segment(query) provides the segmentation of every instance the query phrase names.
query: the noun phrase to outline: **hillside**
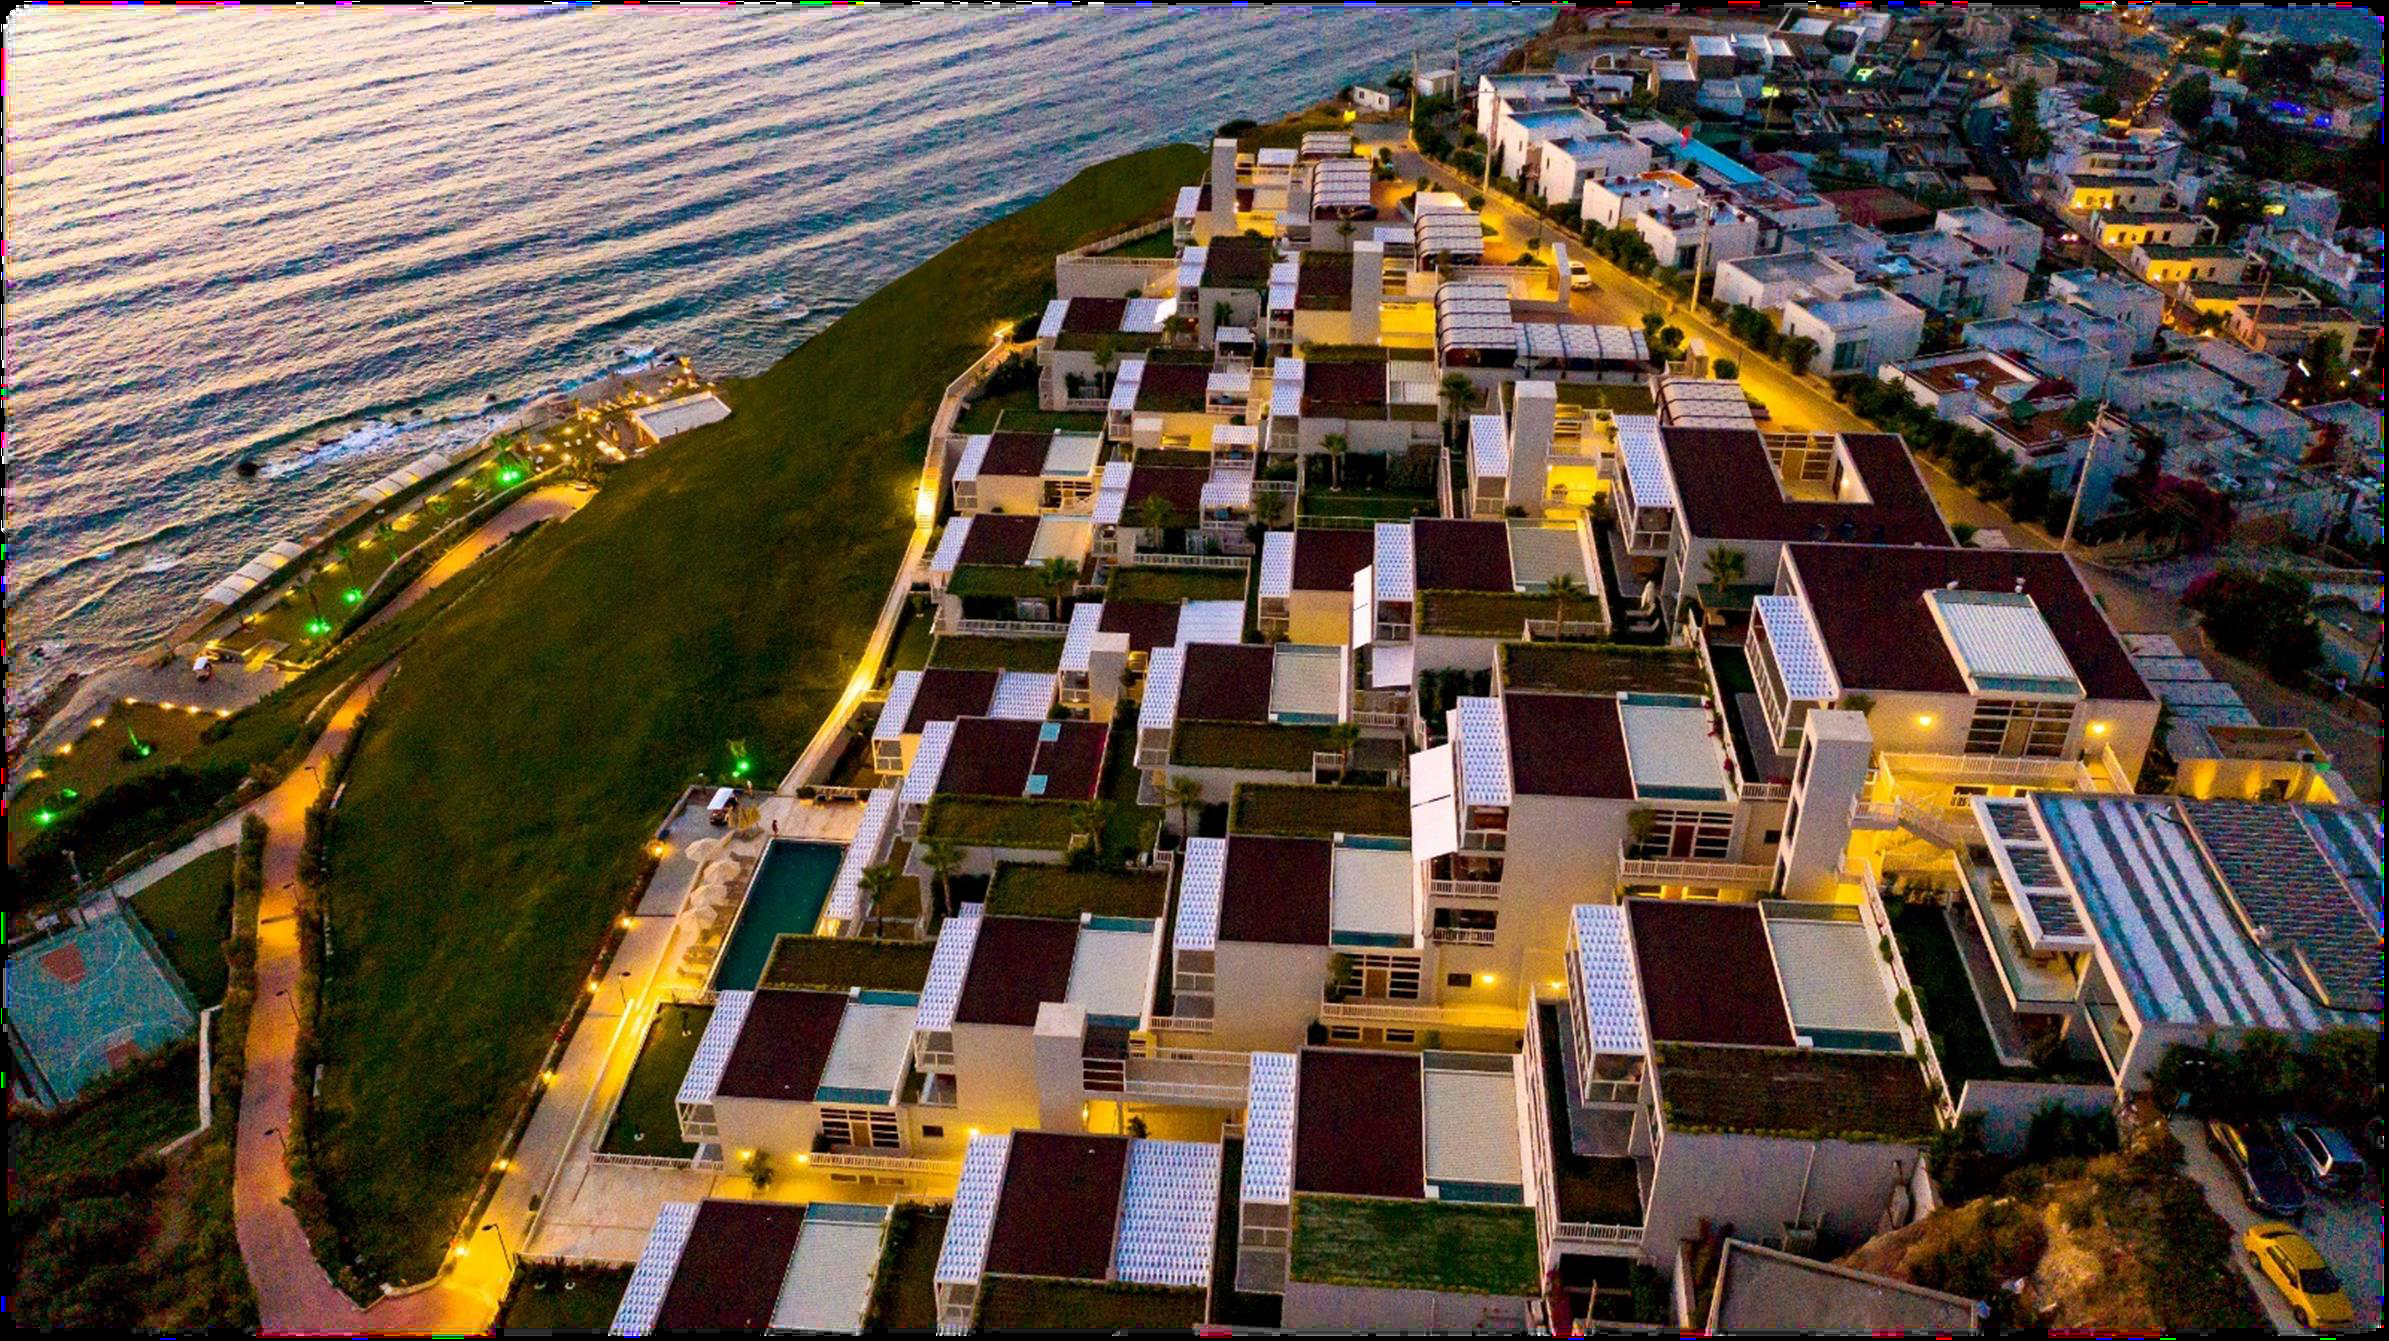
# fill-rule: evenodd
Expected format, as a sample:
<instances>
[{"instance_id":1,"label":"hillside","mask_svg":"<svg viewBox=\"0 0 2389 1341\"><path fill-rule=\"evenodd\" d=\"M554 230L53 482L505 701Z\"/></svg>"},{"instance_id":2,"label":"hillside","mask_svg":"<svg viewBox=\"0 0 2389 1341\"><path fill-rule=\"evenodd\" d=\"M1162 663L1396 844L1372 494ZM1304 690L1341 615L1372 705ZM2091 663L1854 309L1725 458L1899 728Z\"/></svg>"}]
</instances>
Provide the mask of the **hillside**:
<instances>
[{"instance_id":1,"label":"hillside","mask_svg":"<svg viewBox=\"0 0 2389 1341\"><path fill-rule=\"evenodd\" d=\"M1198 150L1174 145L1089 168L1044 200L981 228L870 298L762 375L719 388L734 414L622 469L571 525L551 528L405 656L355 762L331 848L332 961L319 1146L334 1214L366 1280L419 1278L436 1265L464 1198L481 1174L637 869L640 840L677 789L699 772L726 773L735 745L752 749L755 777L777 777L835 700L863 645L912 524L912 487L941 388L985 349L997 324L1033 315L1051 285L1053 253L1158 214L1204 167Z\"/></svg>"}]
</instances>

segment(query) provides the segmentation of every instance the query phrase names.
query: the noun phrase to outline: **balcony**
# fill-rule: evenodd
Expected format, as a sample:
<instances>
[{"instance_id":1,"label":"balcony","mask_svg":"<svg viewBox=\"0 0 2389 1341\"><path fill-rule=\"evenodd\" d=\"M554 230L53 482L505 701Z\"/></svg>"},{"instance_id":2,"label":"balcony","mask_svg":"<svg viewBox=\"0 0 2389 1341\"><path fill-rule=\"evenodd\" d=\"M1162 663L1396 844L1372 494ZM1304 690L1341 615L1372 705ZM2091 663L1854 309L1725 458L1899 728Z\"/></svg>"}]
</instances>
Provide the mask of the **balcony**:
<instances>
[{"instance_id":1,"label":"balcony","mask_svg":"<svg viewBox=\"0 0 2389 1341\"><path fill-rule=\"evenodd\" d=\"M954 1179L958 1177L961 1165L959 1160L921 1158L897 1155L864 1154L832 1151L798 1155L798 1163L811 1168L845 1172L867 1172L926 1178Z\"/></svg>"},{"instance_id":2,"label":"balcony","mask_svg":"<svg viewBox=\"0 0 2389 1341\"><path fill-rule=\"evenodd\" d=\"M1491 946L1496 943L1497 932L1491 929L1444 927L1437 927L1430 930L1430 939L1436 944Z\"/></svg>"},{"instance_id":3,"label":"balcony","mask_svg":"<svg viewBox=\"0 0 2389 1341\"><path fill-rule=\"evenodd\" d=\"M1430 877L1427 882L1429 896L1466 900L1497 900L1501 893L1500 881L1448 879Z\"/></svg>"},{"instance_id":4,"label":"balcony","mask_svg":"<svg viewBox=\"0 0 2389 1341\"><path fill-rule=\"evenodd\" d=\"M1619 882L1727 889L1767 890L1774 886L1775 866L1768 863L1746 863L1695 858L1640 858L1627 855L1628 848L1621 844L1619 859Z\"/></svg>"},{"instance_id":5,"label":"balcony","mask_svg":"<svg viewBox=\"0 0 2389 1341\"><path fill-rule=\"evenodd\" d=\"M1338 1001L1321 999L1318 1014L1322 1023L1420 1029L1449 1028L1513 1031L1519 1028L1518 1012L1511 1007L1483 1005L1446 1005L1382 998L1355 998Z\"/></svg>"}]
</instances>

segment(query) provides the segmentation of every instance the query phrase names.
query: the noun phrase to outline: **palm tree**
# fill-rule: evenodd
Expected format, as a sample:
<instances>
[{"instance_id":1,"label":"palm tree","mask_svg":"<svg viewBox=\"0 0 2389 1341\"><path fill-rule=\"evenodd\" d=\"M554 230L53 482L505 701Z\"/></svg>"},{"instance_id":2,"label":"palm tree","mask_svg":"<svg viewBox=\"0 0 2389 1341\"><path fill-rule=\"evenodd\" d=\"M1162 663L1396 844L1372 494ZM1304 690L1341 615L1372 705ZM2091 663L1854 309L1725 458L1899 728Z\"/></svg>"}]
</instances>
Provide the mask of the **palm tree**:
<instances>
[{"instance_id":1,"label":"palm tree","mask_svg":"<svg viewBox=\"0 0 2389 1341\"><path fill-rule=\"evenodd\" d=\"M962 864L962 854L953 841L945 838L928 838L921 843L917 851L920 861L934 874L937 908L940 919L952 916L953 912L950 878Z\"/></svg>"},{"instance_id":2,"label":"palm tree","mask_svg":"<svg viewBox=\"0 0 2389 1341\"><path fill-rule=\"evenodd\" d=\"M871 933L874 939L880 938L883 933L886 900L902 876L896 867L887 863L879 863L863 869L860 876L860 887L870 901Z\"/></svg>"},{"instance_id":3,"label":"palm tree","mask_svg":"<svg viewBox=\"0 0 2389 1341\"><path fill-rule=\"evenodd\" d=\"M1138 508L1139 523L1145 530L1158 533L1176 528L1180 523L1176 508L1169 499L1159 494L1151 494L1141 501ZM1160 540L1156 534L1156 544Z\"/></svg>"},{"instance_id":4,"label":"palm tree","mask_svg":"<svg viewBox=\"0 0 2389 1341\"><path fill-rule=\"evenodd\" d=\"M1214 302L1211 309L1214 324L1215 338L1218 329L1232 324L1232 306L1227 300L1221 299Z\"/></svg>"},{"instance_id":5,"label":"palm tree","mask_svg":"<svg viewBox=\"0 0 2389 1341\"><path fill-rule=\"evenodd\" d=\"M1274 491L1262 492L1257 491L1254 498L1255 516L1264 529L1274 528L1282 518L1285 510L1286 502L1285 496Z\"/></svg>"},{"instance_id":6,"label":"palm tree","mask_svg":"<svg viewBox=\"0 0 2389 1341\"><path fill-rule=\"evenodd\" d=\"M1570 573L1560 573L1551 578L1547 586L1547 592L1555 601L1554 613L1555 637L1558 636L1559 627L1565 624L1568 604L1572 601L1581 601L1588 595L1583 583Z\"/></svg>"},{"instance_id":7,"label":"palm tree","mask_svg":"<svg viewBox=\"0 0 2389 1341\"><path fill-rule=\"evenodd\" d=\"M1323 450L1330 456L1333 473L1334 488L1341 489L1341 463L1349 449L1349 441L1345 435L1339 433L1326 435L1321 444Z\"/></svg>"},{"instance_id":8,"label":"palm tree","mask_svg":"<svg viewBox=\"0 0 2389 1341\"><path fill-rule=\"evenodd\" d=\"M1097 370L1098 385L1102 393L1108 397L1110 386L1110 369L1117 356L1115 340L1107 335L1098 339L1092 352L1092 360Z\"/></svg>"},{"instance_id":9,"label":"palm tree","mask_svg":"<svg viewBox=\"0 0 2389 1341\"><path fill-rule=\"evenodd\" d=\"M1070 559L1053 555L1042 562L1038 569L1038 577L1053 593L1053 617L1057 622L1062 619L1064 602L1075 587L1080 575L1079 565Z\"/></svg>"},{"instance_id":10,"label":"palm tree","mask_svg":"<svg viewBox=\"0 0 2389 1341\"><path fill-rule=\"evenodd\" d=\"M1338 755L1338 777L1349 771L1351 754L1361 737L1360 727L1350 722L1338 722L1326 728L1323 743Z\"/></svg>"},{"instance_id":11,"label":"palm tree","mask_svg":"<svg viewBox=\"0 0 2389 1341\"><path fill-rule=\"evenodd\" d=\"M1707 584L1721 601L1724 589L1739 582L1747 573L1747 556L1739 549L1728 546L1722 546L1709 550L1704 561L1704 568L1707 578Z\"/></svg>"},{"instance_id":12,"label":"palm tree","mask_svg":"<svg viewBox=\"0 0 2389 1341\"><path fill-rule=\"evenodd\" d=\"M1202 805L1205 798L1205 788L1201 779L1188 775L1180 775L1169 779L1163 790L1165 803L1177 809L1181 833L1190 839L1193 835L1189 815L1191 810Z\"/></svg>"},{"instance_id":13,"label":"palm tree","mask_svg":"<svg viewBox=\"0 0 2389 1341\"><path fill-rule=\"evenodd\" d=\"M1474 398L1474 387L1466 375L1458 372L1451 372L1444 376L1439 385L1439 394L1444 414L1445 434L1447 442L1453 439L1457 423L1467 412Z\"/></svg>"}]
</instances>

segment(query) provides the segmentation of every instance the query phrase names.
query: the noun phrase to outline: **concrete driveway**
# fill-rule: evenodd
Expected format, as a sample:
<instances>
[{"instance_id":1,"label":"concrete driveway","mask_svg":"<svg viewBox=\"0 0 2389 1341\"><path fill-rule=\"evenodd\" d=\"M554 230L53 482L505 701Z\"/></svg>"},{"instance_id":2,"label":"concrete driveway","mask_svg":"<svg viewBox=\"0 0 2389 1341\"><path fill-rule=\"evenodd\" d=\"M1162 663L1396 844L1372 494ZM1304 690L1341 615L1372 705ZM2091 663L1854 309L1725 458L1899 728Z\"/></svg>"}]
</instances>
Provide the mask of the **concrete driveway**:
<instances>
[{"instance_id":1,"label":"concrete driveway","mask_svg":"<svg viewBox=\"0 0 2389 1341\"><path fill-rule=\"evenodd\" d=\"M2309 1193L2309 1204L2300 1228L2340 1278L2356 1317L2349 1333L2376 1331L2380 1324L2383 1277L2382 1212L2375 1180L2366 1193L2355 1195ZM2185 1172L2199 1184L2209 1203L2232 1230L2234 1263L2247 1279L2277 1332L2304 1334L2309 1330L2298 1326L2280 1292L2252 1266L2239 1246L2239 1236L2252 1225L2270 1219L2248 1207L2236 1174L2213 1149L2200 1122L2176 1117L2169 1125L2183 1147Z\"/></svg>"}]
</instances>

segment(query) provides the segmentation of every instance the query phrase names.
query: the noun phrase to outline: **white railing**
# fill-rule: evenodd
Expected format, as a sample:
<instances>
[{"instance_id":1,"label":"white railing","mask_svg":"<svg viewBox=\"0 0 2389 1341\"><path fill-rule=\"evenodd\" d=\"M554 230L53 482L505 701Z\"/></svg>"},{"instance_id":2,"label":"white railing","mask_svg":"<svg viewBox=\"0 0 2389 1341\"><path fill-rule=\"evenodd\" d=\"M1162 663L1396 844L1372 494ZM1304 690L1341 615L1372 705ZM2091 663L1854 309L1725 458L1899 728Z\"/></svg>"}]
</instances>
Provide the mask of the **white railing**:
<instances>
[{"instance_id":1,"label":"white railing","mask_svg":"<svg viewBox=\"0 0 2389 1341\"><path fill-rule=\"evenodd\" d=\"M1860 800L1853 802L1850 820L1852 828L1864 831L1886 831L1896 829L1899 824L1898 807L1894 803Z\"/></svg>"},{"instance_id":2,"label":"white railing","mask_svg":"<svg viewBox=\"0 0 2389 1341\"><path fill-rule=\"evenodd\" d=\"M1428 892L1432 896L1460 899L1497 899L1501 892L1500 882L1438 878L1430 877L1428 881Z\"/></svg>"},{"instance_id":3,"label":"white railing","mask_svg":"<svg viewBox=\"0 0 2389 1341\"><path fill-rule=\"evenodd\" d=\"M886 1172L915 1176L959 1176L961 1161L904 1156L889 1156L831 1152L821 1152L798 1156L798 1162L809 1167L846 1171Z\"/></svg>"},{"instance_id":4,"label":"white railing","mask_svg":"<svg viewBox=\"0 0 2389 1341\"><path fill-rule=\"evenodd\" d=\"M1371 1023L1401 1025L1438 1024L1443 1019L1443 1008L1433 1004L1376 999L1335 1001L1322 999L1319 1012L1321 1020L1351 1023Z\"/></svg>"},{"instance_id":5,"label":"white railing","mask_svg":"<svg viewBox=\"0 0 2389 1341\"><path fill-rule=\"evenodd\" d=\"M1410 715L1406 712L1391 712L1364 710L1354 710L1350 716L1351 722L1358 727L1392 729L1397 731L1407 729Z\"/></svg>"},{"instance_id":6,"label":"white railing","mask_svg":"<svg viewBox=\"0 0 2389 1341\"><path fill-rule=\"evenodd\" d=\"M1496 943L1496 932L1488 929L1444 927L1431 928L1430 937L1434 942L1444 944L1480 945L1489 946Z\"/></svg>"},{"instance_id":7,"label":"white railing","mask_svg":"<svg viewBox=\"0 0 2389 1341\"><path fill-rule=\"evenodd\" d=\"M1171 1016L1154 1016L1150 1018L1149 1028L1156 1032L1199 1034L1210 1034L1214 1028L1214 1020L1209 1017L1175 1015Z\"/></svg>"},{"instance_id":8,"label":"white railing","mask_svg":"<svg viewBox=\"0 0 2389 1341\"><path fill-rule=\"evenodd\" d=\"M1173 216L1150 221L1062 253L1066 257L1075 258L1094 257L1112 249L1160 232L1173 226ZM1163 258L1127 258L1133 260L1157 260Z\"/></svg>"},{"instance_id":9,"label":"white railing","mask_svg":"<svg viewBox=\"0 0 2389 1341\"><path fill-rule=\"evenodd\" d=\"M677 1157L623 1154L596 1150L590 1157L592 1164L619 1167L647 1168L677 1171L687 1171L693 1168L693 1157Z\"/></svg>"},{"instance_id":10,"label":"white railing","mask_svg":"<svg viewBox=\"0 0 2389 1341\"><path fill-rule=\"evenodd\" d=\"M1249 558L1237 555L1206 555L1151 553L1139 552L1128 566L1133 567L1220 570L1240 570L1249 567Z\"/></svg>"},{"instance_id":11,"label":"white railing","mask_svg":"<svg viewBox=\"0 0 2389 1341\"><path fill-rule=\"evenodd\" d=\"M1770 782L1740 784L1737 789L1739 800L1754 803L1784 802L1790 799L1791 789L1788 783Z\"/></svg>"},{"instance_id":12,"label":"white railing","mask_svg":"<svg viewBox=\"0 0 2389 1341\"><path fill-rule=\"evenodd\" d=\"M1583 1101L1587 1104L1638 1105L1641 1097L1641 1082L1637 1080L1604 1080L1580 1078L1579 1087Z\"/></svg>"},{"instance_id":13,"label":"white railing","mask_svg":"<svg viewBox=\"0 0 2389 1341\"><path fill-rule=\"evenodd\" d=\"M2047 786L2071 786L2076 780L2079 768L2075 760L2059 758L2019 758L1983 755L1949 755L1914 753L1885 753L1881 764L1897 779L1912 781L1944 781Z\"/></svg>"},{"instance_id":14,"label":"white railing","mask_svg":"<svg viewBox=\"0 0 2389 1341\"><path fill-rule=\"evenodd\" d=\"M1660 883L1741 888L1766 888L1772 886L1775 870L1774 865L1698 859L1650 859L1630 858L1620 855L1619 880L1655 881Z\"/></svg>"},{"instance_id":15,"label":"white railing","mask_svg":"<svg viewBox=\"0 0 2389 1341\"><path fill-rule=\"evenodd\" d=\"M1644 1235L1643 1227L1639 1225L1619 1225L1582 1222L1558 1221L1555 1226L1553 1237L1555 1242L1595 1248L1625 1247L1639 1251Z\"/></svg>"},{"instance_id":16,"label":"white railing","mask_svg":"<svg viewBox=\"0 0 2389 1341\"><path fill-rule=\"evenodd\" d=\"M1061 623L1033 621L972 619L966 618L955 621L955 633L966 635L1031 638L1059 638L1067 636L1069 625Z\"/></svg>"},{"instance_id":17,"label":"white railing","mask_svg":"<svg viewBox=\"0 0 2389 1341\"><path fill-rule=\"evenodd\" d=\"M1882 899L1880 884L1872 868L1862 864L1857 872L1862 893L1860 905L1861 921L1890 951L1888 961L1896 991L1908 1001L1911 1015L1899 1025L1902 1037L1914 1056L1919 1056L1934 1092L1937 1109L1945 1125L1957 1122L1956 1099L1948 1085L1924 1017L1924 1003L1907 972Z\"/></svg>"},{"instance_id":18,"label":"white railing","mask_svg":"<svg viewBox=\"0 0 2389 1341\"><path fill-rule=\"evenodd\" d=\"M1529 639L1540 638L1560 640L1572 638L1600 638L1608 633L1608 623L1600 620L1573 620L1565 621L1528 619L1524 623L1525 631Z\"/></svg>"}]
</instances>

